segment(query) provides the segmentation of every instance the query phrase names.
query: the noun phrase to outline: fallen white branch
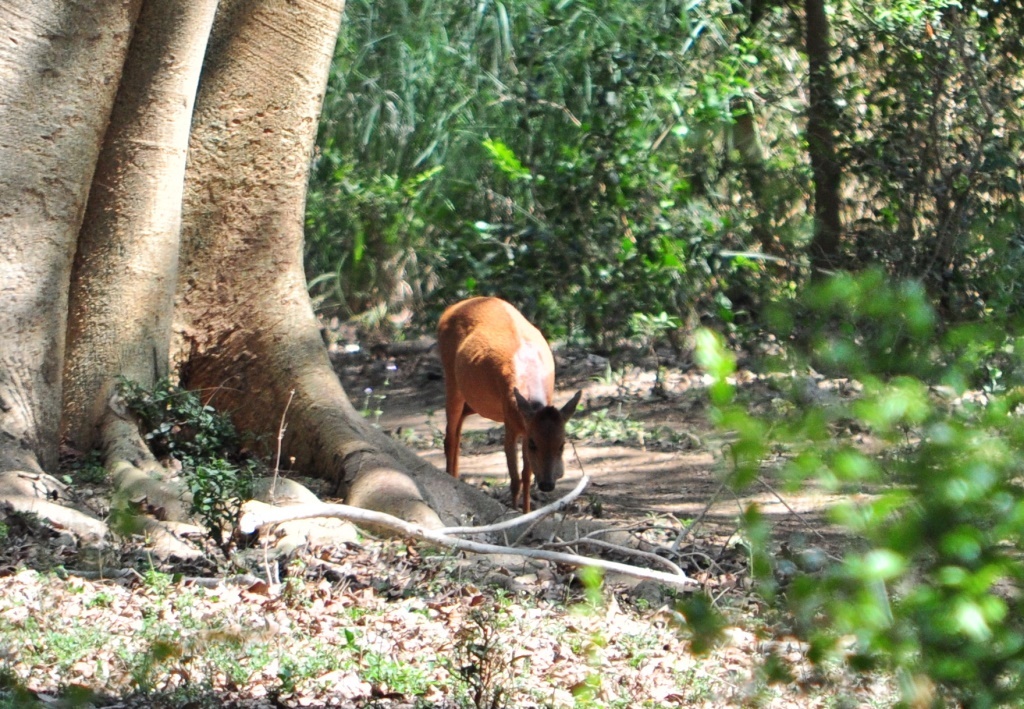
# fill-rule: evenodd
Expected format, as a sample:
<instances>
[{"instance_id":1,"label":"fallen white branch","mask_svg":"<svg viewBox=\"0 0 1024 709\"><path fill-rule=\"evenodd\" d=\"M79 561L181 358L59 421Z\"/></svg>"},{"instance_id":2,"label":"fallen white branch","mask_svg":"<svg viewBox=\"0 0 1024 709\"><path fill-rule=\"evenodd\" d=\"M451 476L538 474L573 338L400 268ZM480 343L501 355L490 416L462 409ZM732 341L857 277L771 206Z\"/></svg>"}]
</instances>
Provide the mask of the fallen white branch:
<instances>
[{"instance_id":1,"label":"fallen white branch","mask_svg":"<svg viewBox=\"0 0 1024 709\"><path fill-rule=\"evenodd\" d=\"M248 501L243 506L238 528L244 533L251 533L262 527L287 521L317 517L337 517L390 530L408 537L419 539L453 549L484 554L504 554L544 560L579 567L594 567L636 578L654 580L677 589L690 590L698 584L683 573L669 573L591 557L539 549L525 549L472 541L453 536L442 529L429 529L387 514L341 504L312 503L275 507L256 501Z\"/></svg>"},{"instance_id":2,"label":"fallen white branch","mask_svg":"<svg viewBox=\"0 0 1024 709\"><path fill-rule=\"evenodd\" d=\"M487 534L515 527L519 527L560 511L566 509L572 501L579 497L589 484L591 478L585 474L574 489L566 495L554 502L524 515L520 515L501 522L483 526L467 526L442 528L434 531L442 534L455 535L467 534L471 535L480 534Z\"/></svg>"}]
</instances>

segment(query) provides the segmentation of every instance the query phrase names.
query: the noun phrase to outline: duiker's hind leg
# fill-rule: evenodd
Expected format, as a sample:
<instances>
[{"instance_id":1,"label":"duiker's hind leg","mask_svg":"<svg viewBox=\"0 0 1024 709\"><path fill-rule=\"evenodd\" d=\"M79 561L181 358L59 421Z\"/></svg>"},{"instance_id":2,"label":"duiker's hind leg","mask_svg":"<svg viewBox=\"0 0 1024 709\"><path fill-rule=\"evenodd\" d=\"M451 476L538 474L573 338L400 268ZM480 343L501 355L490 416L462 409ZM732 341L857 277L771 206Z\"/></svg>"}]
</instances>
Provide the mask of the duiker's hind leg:
<instances>
[{"instance_id":1,"label":"duiker's hind leg","mask_svg":"<svg viewBox=\"0 0 1024 709\"><path fill-rule=\"evenodd\" d=\"M454 477L459 478L458 469L462 428L465 417L472 412L465 399L455 388L451 386L446 393L446 430L444 442L444 447L446 462L446 471Z\"/></svg>"}]
</instances>

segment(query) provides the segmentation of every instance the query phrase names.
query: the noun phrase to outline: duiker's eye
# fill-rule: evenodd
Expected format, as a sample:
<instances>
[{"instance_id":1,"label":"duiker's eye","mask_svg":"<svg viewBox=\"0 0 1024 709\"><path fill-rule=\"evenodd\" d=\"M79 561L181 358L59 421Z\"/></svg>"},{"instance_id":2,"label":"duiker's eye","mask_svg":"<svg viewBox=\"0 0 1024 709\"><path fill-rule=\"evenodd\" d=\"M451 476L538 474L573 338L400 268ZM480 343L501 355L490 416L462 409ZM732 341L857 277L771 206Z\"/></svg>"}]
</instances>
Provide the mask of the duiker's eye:
<instances>
[{"instance_id":1,"label":"duiker's eye","mask_svg":"<svg viewBox=\"0 0 1024 709\"><path fill-rule=\"evenodd\" d=\"M528 446L531 451L536 451L537 449L537 445L534 440L535 439L530 438L528 442Z\"/></svg>"}]
</instances>

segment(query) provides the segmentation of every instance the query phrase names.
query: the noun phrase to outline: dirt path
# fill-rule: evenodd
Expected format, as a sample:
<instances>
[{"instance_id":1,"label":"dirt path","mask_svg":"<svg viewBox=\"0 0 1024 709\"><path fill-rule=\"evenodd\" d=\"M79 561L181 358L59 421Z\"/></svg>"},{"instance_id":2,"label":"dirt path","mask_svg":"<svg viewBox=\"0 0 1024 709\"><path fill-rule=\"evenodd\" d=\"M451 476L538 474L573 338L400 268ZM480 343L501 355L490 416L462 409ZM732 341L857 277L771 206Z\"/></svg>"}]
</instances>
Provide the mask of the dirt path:
<instances>
[{"instance_id":1,"label":"dirt path","mask_svg":"<svg viewBox=\"0 0 1024 709\"><path fill-rule=\"evenodd\" d=\"M823 512L834 497L812 492L783 494L762 484L738 496L722 485L724 437L707 422L705 382L696 370L667 369L657 395L652 394L656 381L654 364L617 367L594 355L556 353L558 377L557 404L562 404L579 388L585 390L574 453L566 454L566 476L549 496L534 490L534 499L543 502L568 491L582 475L580 463L593 480L583 513L629 525L669 514L683 525L700 516L702 533L723 543L737 530L737 519L747 504L756 501L775 529L780 542L793 538L830 546L844 543L826 523ZM403 354L335 354L335 361L353 401L385 430L415 448L424 458L443 470L444 391L440 362L426 340ZM465 481L482 487L509 504L508 478L502 446L502 426L474 415L465 422L461 466Z\"/></svg>"}]
</instances>

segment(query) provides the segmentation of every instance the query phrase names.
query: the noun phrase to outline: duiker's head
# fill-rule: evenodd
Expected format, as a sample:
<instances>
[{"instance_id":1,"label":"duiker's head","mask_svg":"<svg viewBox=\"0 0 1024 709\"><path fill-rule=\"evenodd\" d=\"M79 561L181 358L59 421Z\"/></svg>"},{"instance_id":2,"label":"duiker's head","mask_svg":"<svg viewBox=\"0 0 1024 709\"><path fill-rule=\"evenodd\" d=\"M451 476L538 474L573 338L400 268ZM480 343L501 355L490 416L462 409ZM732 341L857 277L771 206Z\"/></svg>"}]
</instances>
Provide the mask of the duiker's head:
<instances>
[{"instance_id":1,"label":"duiker's head","mask_svg":"<svg viewBox=\"0 0 1024 709\"><path fill-rule=\"evenodd\" d=\"M564 476L563 454L565 443L565 424L573 416L582 395L582 391L578 391L571 400L560 409L527 401L516 388L514 392L519 410L526 424L526 432L523 443L524 455L528 458L540 491L548 492L554 490L556 481Z\"/></svg>"}]
</instances>

